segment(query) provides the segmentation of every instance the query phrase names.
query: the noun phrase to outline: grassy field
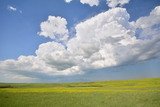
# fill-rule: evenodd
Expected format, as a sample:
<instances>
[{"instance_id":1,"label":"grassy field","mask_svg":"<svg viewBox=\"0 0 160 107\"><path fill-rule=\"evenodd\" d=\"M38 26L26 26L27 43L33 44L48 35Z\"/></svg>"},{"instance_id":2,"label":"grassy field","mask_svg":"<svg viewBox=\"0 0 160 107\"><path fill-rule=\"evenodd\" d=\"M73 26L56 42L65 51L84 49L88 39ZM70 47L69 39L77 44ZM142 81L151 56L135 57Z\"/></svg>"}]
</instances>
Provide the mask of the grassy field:
<instances>
[{"instance_id":1,"label":"grassy field","mask_svg":"<svg viewBox=\"0 0 160 107\"><path fill-rule=\"evenodd\" d=\"M0 86L0 107L160 107L160 78L155 78L151 79L133 80L113 81L97 82L75 83L53 84L5 84L1 83Z\"/></svg>"}]
</instances>

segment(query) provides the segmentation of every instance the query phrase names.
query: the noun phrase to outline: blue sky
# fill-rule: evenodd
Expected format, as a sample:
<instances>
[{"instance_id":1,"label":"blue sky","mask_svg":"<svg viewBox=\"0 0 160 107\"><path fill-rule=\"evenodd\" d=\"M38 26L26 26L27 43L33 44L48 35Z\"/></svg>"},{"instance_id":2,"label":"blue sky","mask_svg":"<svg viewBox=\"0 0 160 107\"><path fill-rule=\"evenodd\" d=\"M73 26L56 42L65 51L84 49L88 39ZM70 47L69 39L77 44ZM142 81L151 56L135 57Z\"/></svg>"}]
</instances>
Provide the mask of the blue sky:
<instances>
[{"instance_id":1,"label":"blue sky","mask_svg":"<svg viewBox=\"0 0 160 107\"><path fill-rule=\"evenodd\" d=\"M70 34L72 34L72 29L79 23L97 15L108 10L109 8L106 3L106 0L101 0L99 5L91 7L87 4L83 4L78 0L74 0L68 4L63 0L6 0L0 0L0 25L1 23L0 30L0 61L4 61L8 59L12 59L16 60L21 55L27 56L32 55L36 55L35 52L38 48L40 44L46 43L53 40L50 38L46 38L38 35L37 32L40 32L41 30L40 24L48 19L48 15L55 16L60 16L66 19L68 24L67 25ZM75 81L78 79L78 81L84 80L89 81L87 80L114 79L126 79L144 77L149 77L150 73L152 77L160 77L160 65L159 67L160 62L158 57L153 57L146 61L140 61L136 65L134 62L129 65L125 65L122 67L119 66L115 67L106 67L102 69L94 69L93 72L88 72L84 74L74 76L75 79L68 81ZM129 21L135 21L141 17L148 16L155 7L160 5L160 0L131 0L129 3L123 6L127 11L130 16ZM8 5L13 7L17 9L15 11L8 9ZM59 77L64 79L57 80L59 81L64 80L68 77L65 76ZM47 79L43 81L51 81ZM58 76L53 78L59 78ZM44 79L39 79L42 81ZM144 75L147 73L148 75ZM48 76L45 78L49 78Z\"/></svg>"}]
</instances>

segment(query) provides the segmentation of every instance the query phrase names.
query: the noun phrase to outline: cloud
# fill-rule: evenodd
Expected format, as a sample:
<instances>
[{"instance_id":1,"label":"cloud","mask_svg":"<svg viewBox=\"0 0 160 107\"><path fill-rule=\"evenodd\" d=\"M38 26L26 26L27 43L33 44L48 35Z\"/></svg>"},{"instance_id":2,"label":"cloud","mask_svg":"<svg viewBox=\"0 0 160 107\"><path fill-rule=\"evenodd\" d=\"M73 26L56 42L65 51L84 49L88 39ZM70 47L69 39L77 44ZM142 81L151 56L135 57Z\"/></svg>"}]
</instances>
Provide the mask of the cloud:
<instances>
[{"instance_id":1,"label":"cloud","mask_svg":"<svg viewBox=\"0 0 160 107\"><path fill-rule=\"evenodd\" d=\"M121 7L126 4L128 4L130 0L106 0L108 6L112 8L119 6L121 6ZM100 0L81 0L79 1L83 4L87 4L91 6L91 7L94 6L98 6L100 2ZM69 3L73 0L65 0L66 3Z\"/></svg>"},{"instance_id":2,"label":"cloud","mask_svg":"<svg viewBox=\"0 0 160 107\"><path fill-rule=\"evenodd\" d=\"M129 18L129 15L124 8L115 8L115 9L111 9L108 11L100 14L84 22L79 23L76 27L76 33L77 31L76 37L69 41L67 45L69 50L76 56L79 56L83 58L83 63L84 63L82 68L87 68L85 69L92 68L100 68L113 66L121 64L124 60L129 60L125 58L124 58L120 51L125 52L130 51L126 49L126 45L131 45L137 42L134 36L132 25L128 22ZM120 50L123 49L124 51ZM128 52L131 53L133 52Z\"/></svg>"},{"instance_id":3,"label":"cloud","mask_svg":"<svg viewBox=\"0 0 160 107\"><path fill-rule=\"evenodd\" d=\"M89 4L91 6L98 6L99 4L99 0L81 0L79 1L83 4Z\"/></svg>"},{"instance_id":4,"label":"cloud","mask_svg":"<svg viewBox=\"0 0 160 107\"><path fill-rule=\"evenodd\" d=\"M160 21L160 17L159 19L160 13L160 7L159 6L157 7L153 10L151 12L149 16L142 17L137 20L136 23L137 27L140 28L144 29L145 28L150 28L155 25L158 25Z\"/></svg>"},{"instance_id":5,"label":"cloud","mask_svg":"<svg viewBox=\"0 0 160 107\"><path fill-rule=\"evenodd\" d=\"M137 34L137 38L141 39L145 41L146 41L146 43L145 48L147 49L143 49L143 53L146 53L144 54L140 53L143 55L139 56L139 59L148 59L148 57L153 58L159 57L160 55L160 48L159 50L160 42L160 18L159 20L160 14L160 6L156 6L154 10L152 10L149 16L142 17L138 19L135 23Z\"/></svg>"},{"instance_id":6,"label":"cloud","mask_svg":"<svg viewBox=\"0 0 160 107\"><path fill-rule=\"evenodd\" d=\"M13 11L17 11L17 8L9 5L7 7L8 10Z\"/></svg>"},{"instance_id":7,"label":"cloud","mask_svg":"<svg viewBox=\"0 0 160 107\"><path fill-rule=\"evenodd\" d=\"M48 37L55 40L62 41L66 41L68 37L68 30L66 24L67 26L67 22L66 19L60 17L50 16L49 16L47 21L45 21L40 24L41 30L38 34L41 36Z\"/></svg>"},{"instance_id":8,"label":"cloud","mask_svg":"<svg viewBox=\"0 0 160 107\"><path fill-rule=\"evenodd\" d=\"M122 6L129 3L130 0L107 0L107 2L108 6L113 8L114 7L119 6L117 5Z\"/></svg>"},{"instance_id":9,"label":"cloud","mask_svg":"<svg viewBox=\"0 0 160 107\"><path fill-rule=\"evenodd\" d=\"M0 75L1 79L0 77L0 82L5 82L16 83L14 82L19 83L23 82L26 83L37 82L40 81L36 78L34 78L27 76L22 75L15 73L12 72L14 71L10 72L9 71L5 72L7 71L3 72L1 71L0 73L1 77Z\"/></svg>"},{"instance_id":10,"label":"cloud","mask_svg":"<svg viewBox=\"0 0 160 107\"><path fill-rule=\"evenodd\" d=\"M39 47L36 51L36 56L21 56L16 60L9 59L11 60L0 61L0 72L5 72L5 74L12 72L14 74L21 75L25 77L40 78L42 77L38 75L54 76L63 75L67 76L70 75L81 74L86 72L91 69L98 69L116 66L129 64L158 57L160 57L160 48L159 50L160 42L160 19L159 21L160 13L160 6L153 9L149 16L139 18L136 22L129 22L130 17L126 10L126 9L118 7L110 9L80 23L75 26L76 34L70 39L63 39L68 37L67 23L66 19L61 17L49 16L47 21L41 22L41 30L39 34L45 37L50 37L53 41L45 43L39 45ZM58 41L62 41L67 40L63 44Z\"/></svg>"},{"instance_id":11,"label":"cloud","mask_svg":"<svg viewBox=\"0 0 160 107\"><path fill-rule=\"evenodd\" d=\"M66 3L69 3L73 0L65 0Z\"/></svg>"},{"instance_id":12,"label":"cloud","mask_svg":"<svg viewBox=\"0 0 160 107\"><path fill-rule=\"evenodd\" d=\"M17 11L22 14L22 10L20 10L13 6L9 5L8 4L7 8L9 11L16 12Z\"/></svg>"},{"instance_id":13,"label":"cloud","mask_svg":"<svg viewBox=\"0 0 160 107\"><path fill-rule=\"evenodd\" d=\"M98 6L100 1L98 0L81 0L79 1L83 4L87 4L91 6L91 7L94 6ZM66 3L69 3L73 0L65 0Z\"/></svg>"}]
</instances>

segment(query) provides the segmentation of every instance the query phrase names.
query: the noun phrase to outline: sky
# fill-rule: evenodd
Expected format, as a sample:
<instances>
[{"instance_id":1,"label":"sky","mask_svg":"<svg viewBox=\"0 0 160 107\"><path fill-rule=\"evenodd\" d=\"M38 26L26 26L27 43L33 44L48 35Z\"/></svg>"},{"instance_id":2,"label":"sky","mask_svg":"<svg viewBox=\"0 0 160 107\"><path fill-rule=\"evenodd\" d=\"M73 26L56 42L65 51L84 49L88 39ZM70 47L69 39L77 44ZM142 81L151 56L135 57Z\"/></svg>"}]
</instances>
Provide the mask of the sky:
<instances>
[{"instance_id":1,"label":"sky","mask_svg":"<svg viewBox=\"0 0 160 107\"><path fill-rule=\"evenodd\" d=\"M160 0L39 0L29 0L25 1L19 0L0 0L0 78L0 82L65 82L88 81L106 80L129 79L152 77L160 77L160 26Z\"/></svg>"}]
</instances>

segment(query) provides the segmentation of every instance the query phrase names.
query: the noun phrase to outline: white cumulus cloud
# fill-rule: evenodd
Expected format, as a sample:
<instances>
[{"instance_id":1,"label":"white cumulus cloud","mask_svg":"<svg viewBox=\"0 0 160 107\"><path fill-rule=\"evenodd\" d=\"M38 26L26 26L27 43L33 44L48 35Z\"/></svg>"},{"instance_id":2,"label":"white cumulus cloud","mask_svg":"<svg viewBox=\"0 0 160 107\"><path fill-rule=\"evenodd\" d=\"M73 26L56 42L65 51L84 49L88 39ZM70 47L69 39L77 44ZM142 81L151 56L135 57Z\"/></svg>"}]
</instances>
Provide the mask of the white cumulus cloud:
<instances>
[{"instance_id":1,"label":"white cumulus cloud","mask_svg":"<svg viewBox=\"0 0 160 107\"><path fill-rule=\"evenodd\" d=\"M81 0L79 1L83 4L89 4L91 6L98 6L99 4L99 0Z\"/></svg>"},{"instance_id":2,"label":"white cumulus cloud","mask_svg":"<svg viewBox=\"0 0 160 107\"><path fill-rule=\"evenodd\" d=\"M119 6L121 6L122 8L123 5L128 4L130 0L106 0L108 6L112 8ZM87 4L91 6L91 7L94 6L98 6L100 2L100 0L81 0L79 1L83 4ZM69 3L74 0L65 0L66 3Z\"/></svg>"},{"instance_id":3,"label":"white cumulus cloud","mask_svg":"<svg viewBox=\"0 0 160 107\"><path fill-rule=\"evenodd\" d=\"M67 23L66 19L60 17L50 16L49 16L47 21L45 21L40 24L41 30L38 34L41 36L48 37L52 39L58 40L61 41L66 41L68 37L68 30L66 24L67 26Z\"/></svg>"},{"instance_id":4,"label":"white cumulus cloud","mask_svg":"<svg viewBox=\"0 0 160 107\"><path fill-rule=\"evenodd\" d=\"M113 8L114 7L119 6L117 5L122 6L129 3L130 0L107 0L107 2L108 6Z\"/></svg>"},{"instance_id":5,"label":"white cumulus cloud","mask_svg":"<svg viewBox=\"0 0 160 107\"><path fill-rule=\"evenodd\" d=\"M94 6L98 6L100 1L98 0L81 0L79 1L83 4L87 4L91 6L91 7ZM65 0L66 3L69 3L74 0Z\"/></svg>"},{"instance_id":6,"label":"white cumulus cloud","mask_svg":"<svg viewBox=\"0 0 160 107\"><path fill-rule=\"evenodd\" d=\"M69 3L73 0L65 0L66 3Z\"/></svg>"},{"instance_id":7,"label":"white cumulus cloud","mask_svg":"<svg viewBox=\"0 0 160 107\"><path fill-rule=\"evenodd\" d=\"M159 21L160 13L160 6L157 6L150 14L149 16L139 18L136 22L130 22L129 20L130 16L124 8L113 8L99 14L76 25L75 29L76 33L72 39L66 40L65 44L62 44L56 41L63 40L68 36L67 23L66 19L61 17L49 16L48 20L41 23L41 30L38 34L54 39L53 41L45 43L39 45L39 47L36 51L36 56L21 56L16 60L9 59L11 60L0 61L0 74L6 74L11 72L16 75L17 74L22 75L27 78L29 77L36 78L41 78L41 75L51 76L60 75L71 75L84 73L90 69L97 69L128 64L150 59L160 56L160 19Z\"/></svg>"}]
</instances>

